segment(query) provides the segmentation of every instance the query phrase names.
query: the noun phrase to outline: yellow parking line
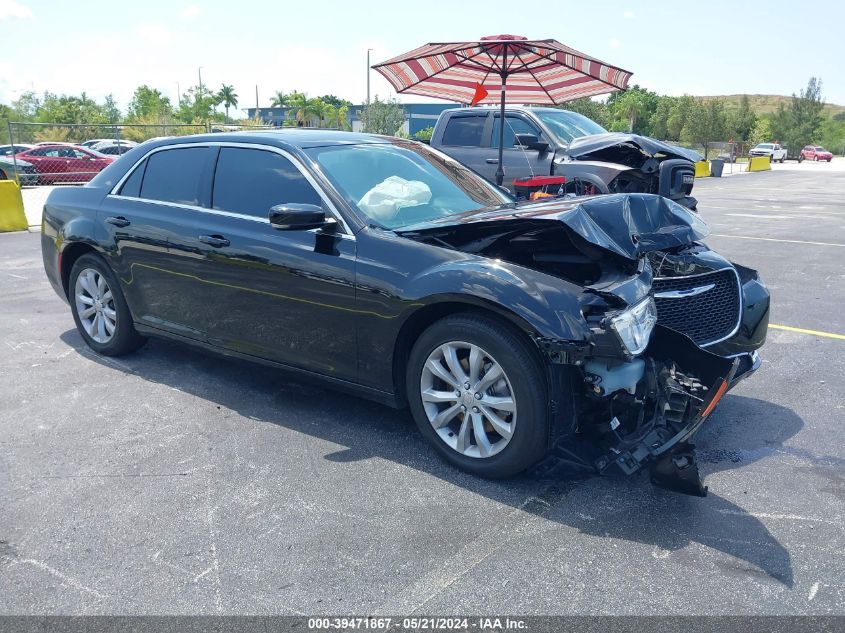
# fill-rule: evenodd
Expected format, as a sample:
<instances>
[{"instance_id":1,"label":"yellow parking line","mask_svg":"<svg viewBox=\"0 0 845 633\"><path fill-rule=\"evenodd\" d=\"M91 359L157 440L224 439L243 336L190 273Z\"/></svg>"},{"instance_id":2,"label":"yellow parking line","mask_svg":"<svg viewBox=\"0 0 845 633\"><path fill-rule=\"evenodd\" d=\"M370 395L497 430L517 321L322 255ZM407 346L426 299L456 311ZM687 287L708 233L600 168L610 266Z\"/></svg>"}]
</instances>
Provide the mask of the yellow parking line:
<instances>
[{"instance_id":1,"label":"yellow parking line","mask_svg":"<svg viewBox=\"0 0 845 633\"><path fill-rule=\"evenodd\" d=\"M845 335L821 331L794 327L790 326L774 324L769 324L769 328L777 329L799 333L812 335L841 340L845 340Z\"/></svg>"},{"instance_id":2,"label":"yellow parking line","mask_svg":"<svg viewBox=\"0 0 845 633\"><path fill-rule=\"evenodd\" d=\"M816 245L826 246L845 247L845 244L839 243L834 243L810 241L796 240L770 238L721 234L711 234L711 236L716 237L739 239L764 241L786 243L790 243Z\"/></svg>"}]
</instances>

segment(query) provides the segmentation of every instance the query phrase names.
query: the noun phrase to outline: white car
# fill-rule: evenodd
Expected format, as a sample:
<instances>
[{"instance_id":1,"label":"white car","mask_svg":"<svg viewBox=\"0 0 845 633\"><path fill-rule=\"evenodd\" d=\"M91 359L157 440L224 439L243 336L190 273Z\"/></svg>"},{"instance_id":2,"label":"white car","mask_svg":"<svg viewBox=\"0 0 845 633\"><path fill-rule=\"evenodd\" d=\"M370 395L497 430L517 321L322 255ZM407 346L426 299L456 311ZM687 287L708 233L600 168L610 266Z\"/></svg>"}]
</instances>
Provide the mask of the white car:
<instances>
[{"instance_id":1,"label":"white car","mask_svg":"<svg viewBox=\"0 0 845 633\"><path fill-rule=\"evenodd\" d=\"M783 163L787 156L787 149L776 143L762 143L759 144L749 151L749 157L758 156L768 156L772 162L778 162Z\"/></svg>"}]
</instances>

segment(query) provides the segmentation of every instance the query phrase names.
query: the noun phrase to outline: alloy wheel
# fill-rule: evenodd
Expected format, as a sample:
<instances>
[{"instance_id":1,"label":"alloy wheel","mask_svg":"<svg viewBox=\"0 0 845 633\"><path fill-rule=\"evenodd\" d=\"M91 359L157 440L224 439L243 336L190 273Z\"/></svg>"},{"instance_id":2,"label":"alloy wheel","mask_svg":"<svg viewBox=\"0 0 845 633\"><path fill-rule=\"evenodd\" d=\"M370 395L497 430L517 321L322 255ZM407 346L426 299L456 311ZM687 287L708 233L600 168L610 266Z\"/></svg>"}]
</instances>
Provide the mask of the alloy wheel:
<instances>
[{"instance_id":1,"label":"alloy wheel","mask_svg":"<svg viewBox=\"0 0 845 633\"><path fill-rule=\"evenodd\" d=\"M98 271L92 268L86 268L81 271L76 280L74 291L75 304L79 320L86 333L96 342L103 344L111 340L114 334L117 324L117 312L112 292L105 277Z\"/></svg>"},{"instance_id":2,"label":"alloy wheel","mask_svg":"<svg viewBox=\"0 0 845 633\"><path fill-rule=\"evenodd\" d=\"M513 437L517 420L517 407L512 386L503 368L492 356L479 346L465 342L453 341L441 345L431 352L424 365L420 382L420 390L423 407L430 423L442 441L463 456L487 459L503 450Z\"/></svg>"}]
</instances>

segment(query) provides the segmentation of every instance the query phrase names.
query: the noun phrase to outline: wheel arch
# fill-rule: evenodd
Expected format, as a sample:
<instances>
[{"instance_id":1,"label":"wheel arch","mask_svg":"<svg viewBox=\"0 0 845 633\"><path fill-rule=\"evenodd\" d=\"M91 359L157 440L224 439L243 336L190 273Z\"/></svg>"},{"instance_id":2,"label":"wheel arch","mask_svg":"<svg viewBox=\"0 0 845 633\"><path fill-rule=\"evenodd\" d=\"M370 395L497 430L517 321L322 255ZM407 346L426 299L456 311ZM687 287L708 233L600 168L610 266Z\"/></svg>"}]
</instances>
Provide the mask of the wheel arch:
<instances>
[{"instance_id":1,"label":"wheel arch","mask_svg":"<svg viewBox=\"0 0 845 633\"><path fill-rule=\"evenodd\" d=\"M538 362L543 363L541 352L531 336L535 331L528 322L517 314L501 306L488 303L480 299L474 301L470 298L455 297L428 304L419 308L409 315L402 325L394 342L392 371L394 388L397 404L403 407L407 406L406 387L406 369L411 350L419 336L435 322L453 315L465 313L492 318L529 341L530 348L535 351Z\"/></svg>"},{"instance_id":2,"label":"wheel arch","mask_svg":"<svg viewBox=\"0 0 845 633\"><path fill-rule=\"evenodd\" d=\"M64 292L65 296L69 298L69 283L71 270L78 259L88 253L92 253L100 255L100 252L91 244L87 242L75 242L68 245L61 251L60 258L60 272L62 288Z\"/></svg>"}]
</instances>

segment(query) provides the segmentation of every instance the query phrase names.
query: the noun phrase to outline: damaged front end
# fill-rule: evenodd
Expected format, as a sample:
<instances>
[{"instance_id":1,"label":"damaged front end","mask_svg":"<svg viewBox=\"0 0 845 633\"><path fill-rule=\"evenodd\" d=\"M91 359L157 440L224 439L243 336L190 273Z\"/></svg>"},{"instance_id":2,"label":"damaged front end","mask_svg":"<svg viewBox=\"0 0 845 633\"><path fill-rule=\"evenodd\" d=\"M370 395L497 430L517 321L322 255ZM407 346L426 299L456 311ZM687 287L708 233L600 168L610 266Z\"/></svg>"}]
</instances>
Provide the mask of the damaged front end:
<instances>
[{"instance_id":1,"label":"damaged front end","mask_svg":"<svg viewBox=\"0 0 845 633\"><path fill-rule=\"evenodd\" d=\"M703 496L707 492L700 479L691 440L724 394L742 378L756 371L760 363L756 351L764 342L768 322L769 294L756 272L730 263L699 241L710 231L697 215L659 196L616 195L566 202L529 203L410 228L402 235L543 273L542 284L569 289L578 296L579 315L562 305L556 310L563 330L575 320L590 333L582 338L538 336L533 337L547 363L552 431L550 456L536 468L539 475L580 470L629 475L647 468L655 485L683 493Z\"/></svg>"},{"instance_id":2,"label":"damaged front end","mask_svg":"<svg viewBox=\"0 0 845 633\"><path fill-rule=\"evenodd\" d=\"M662 488L704 497L707 489L701 483L691 439L728 389L739 363L738 359L726 359L699 348L688 337L657 324L643 354L630 360L590 359L583 364L583 377L586 387L576 398L578 430L582 440L588 438L593 465L599 473L617 471L630 476L647 465L650 469L652 482Z\"/></svg>"},{"instance_id":3,"label":"damaged front end","mask_svg":"<svg viewBox=\"0 0 845 633\"><path fill-rule=\"evenodd\" d=\"M573 139L555 165L555 173L566 176L570 192L578 195L582 189L587 192L591 186L578 177L581 171L588 168L596 174L600 174L603 181L601 193L643 193L660 195L693 210L697 208L697 201L691 194L693 188L695 171L694 163L702 158L697 152L631 133L607 133L581 137Z\"/></svg>"}]
</instances>

